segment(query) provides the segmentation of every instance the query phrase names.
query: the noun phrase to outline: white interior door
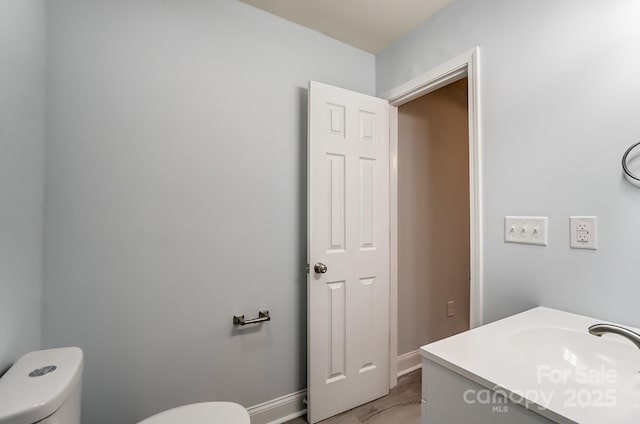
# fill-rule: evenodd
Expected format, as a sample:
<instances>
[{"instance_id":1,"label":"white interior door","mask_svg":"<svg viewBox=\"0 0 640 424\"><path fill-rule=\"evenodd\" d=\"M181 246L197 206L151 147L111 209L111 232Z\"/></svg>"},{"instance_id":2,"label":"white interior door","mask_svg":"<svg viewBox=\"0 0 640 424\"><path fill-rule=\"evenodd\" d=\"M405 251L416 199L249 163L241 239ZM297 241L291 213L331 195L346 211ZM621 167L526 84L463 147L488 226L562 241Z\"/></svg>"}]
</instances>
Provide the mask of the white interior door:
<instances>
[{"instance_id":1,"label":"white interior door","mask_svg":"<svg viewBox=\"0 0 640 424\"><path fill-rule=\"evenodd\" d=\"M311 81L309 89L308 232L308 259L310 266L308 281L308 422L314 423L387 394L389 387L389 105L385 100Z\"/></svg>"}]
</instances>

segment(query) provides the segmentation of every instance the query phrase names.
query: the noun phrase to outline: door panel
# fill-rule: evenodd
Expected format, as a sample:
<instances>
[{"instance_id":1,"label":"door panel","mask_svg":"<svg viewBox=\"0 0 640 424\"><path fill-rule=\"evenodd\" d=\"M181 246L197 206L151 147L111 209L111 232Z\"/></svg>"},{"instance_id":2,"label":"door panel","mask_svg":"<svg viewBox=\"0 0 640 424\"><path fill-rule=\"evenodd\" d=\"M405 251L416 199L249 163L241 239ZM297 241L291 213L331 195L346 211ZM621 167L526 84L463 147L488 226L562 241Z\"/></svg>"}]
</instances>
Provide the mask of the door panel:
<instances>
[{"instance_id":1,"label":"door panel","mask_svg":"<svg viewBox=\"0 0 640 424\"><path fill-rule=\"evenodd\" d=\"M389 346L389 150L388 103L384 100L311 81L309 93L308 232L308 257L310 268L308 285L308 420L313 423L388 394ZM323 263L328 267L325 273L314 272L315 263Z\"/></svg>"}]
</instances>

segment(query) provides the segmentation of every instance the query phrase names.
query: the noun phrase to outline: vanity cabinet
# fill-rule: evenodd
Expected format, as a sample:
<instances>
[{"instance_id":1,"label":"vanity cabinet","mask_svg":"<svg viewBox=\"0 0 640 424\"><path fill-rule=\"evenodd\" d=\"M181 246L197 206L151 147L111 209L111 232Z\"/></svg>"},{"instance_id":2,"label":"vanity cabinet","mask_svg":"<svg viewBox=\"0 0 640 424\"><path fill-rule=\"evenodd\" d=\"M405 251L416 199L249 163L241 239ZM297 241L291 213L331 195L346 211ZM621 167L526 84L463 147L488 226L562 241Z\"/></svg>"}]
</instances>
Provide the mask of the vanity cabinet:
<instances>
[{"instance_id":1,"label":"vanity cabinet","mask_svg":"<svg viewBox=\"0 0 640 424\"><path fill-rule=\"evenodd\" d=\"M422 424L524 424L546 424L555 422L548 419L531 410L511 401L504 396L474 382L428 359L423 358L422 379Z\"/></svg>"}]
</instances>

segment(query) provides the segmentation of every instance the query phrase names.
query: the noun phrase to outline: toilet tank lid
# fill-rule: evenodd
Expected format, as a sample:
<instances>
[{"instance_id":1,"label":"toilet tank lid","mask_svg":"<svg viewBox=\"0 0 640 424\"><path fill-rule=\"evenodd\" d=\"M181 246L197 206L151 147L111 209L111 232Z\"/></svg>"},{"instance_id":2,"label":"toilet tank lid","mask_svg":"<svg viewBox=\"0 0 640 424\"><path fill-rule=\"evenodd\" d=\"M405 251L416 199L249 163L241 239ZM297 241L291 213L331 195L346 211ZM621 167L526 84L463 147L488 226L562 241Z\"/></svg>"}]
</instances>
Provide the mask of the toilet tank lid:
<instances>
[{"instance_id":1,"label":"toilet tank lid","mask_svg":"<svg viewBox=\"0 0 640 424\"><path fill-rule=\"evenodd\" d=\"M229 402L201 402L187 405L171 409L152 416L138 423L139 424L195 424L214 423L237 424L250 424L250 418L248 413L245 408L238 404Z\"/></svg>"},{"instance_id":2,"label":"toilet tank lid","mask_svg":"<svg viewBox=\"0 0 640 424\"><path fill-rule=\"evenodd\" d=\"M81 349L76 347L62 348L37 351L25 354L0 378L0 424L32 424L48 417L58 410L77 386L81 383L83 364L83 353Z\"/></svg>"}]
</instances>

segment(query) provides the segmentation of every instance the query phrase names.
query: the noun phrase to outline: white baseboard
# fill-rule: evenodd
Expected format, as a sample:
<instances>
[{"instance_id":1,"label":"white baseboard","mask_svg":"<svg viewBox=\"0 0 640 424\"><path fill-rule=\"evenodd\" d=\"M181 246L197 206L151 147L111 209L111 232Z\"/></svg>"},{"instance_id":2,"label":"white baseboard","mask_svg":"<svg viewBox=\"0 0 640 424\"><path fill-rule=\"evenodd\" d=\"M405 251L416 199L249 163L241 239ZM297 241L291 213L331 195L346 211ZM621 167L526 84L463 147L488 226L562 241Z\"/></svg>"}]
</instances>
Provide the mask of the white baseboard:
<instances>
[{"instance_id":1,"label":"white baseboard","mask_svg":"<svg viewBox=\"0 0 640 424\"><path fill-rule=\"evenodd\" d=\"M307 413L305 402L306 394L307 390L300 390L300 391L248 408L248 411L251 417L251 424L281 424L303 415ZM420 350L416 350L397 357L398 365L397 369L399 377L421 368L422 364Z\"/></svg>"},{"instance_id":2,"label":"white baseboard","mask_svg":"<svg viewBox=\"0 0 640 424\"><path fill-rule=\"evenodd\" d=\"M247 409L251 417L251 424L280 424L306 414L306 407L304 400L306 397L306 390L302 390L249 408Z\"/></svg>"},{"instance_id":3,"label":"white baseboard","mask_svg":"<svg viewBox=\"0 0 640 424\"><path fill-rule=\"evenodd\" d=\"M419 349L399 356L398 355L397 376L399 377L421 368L422 366L422 360Z\"/></svg>"}]
</instances>

